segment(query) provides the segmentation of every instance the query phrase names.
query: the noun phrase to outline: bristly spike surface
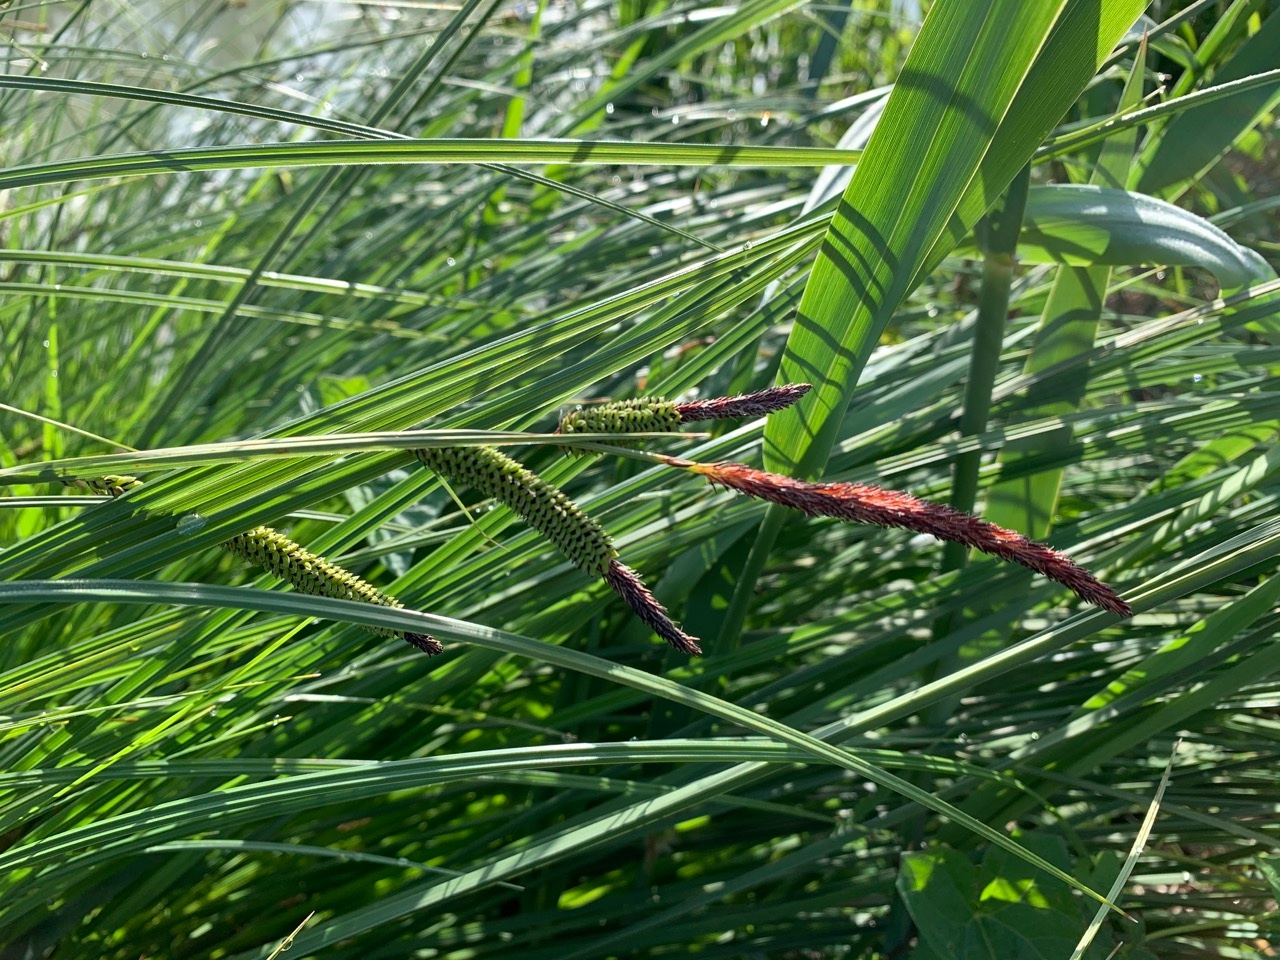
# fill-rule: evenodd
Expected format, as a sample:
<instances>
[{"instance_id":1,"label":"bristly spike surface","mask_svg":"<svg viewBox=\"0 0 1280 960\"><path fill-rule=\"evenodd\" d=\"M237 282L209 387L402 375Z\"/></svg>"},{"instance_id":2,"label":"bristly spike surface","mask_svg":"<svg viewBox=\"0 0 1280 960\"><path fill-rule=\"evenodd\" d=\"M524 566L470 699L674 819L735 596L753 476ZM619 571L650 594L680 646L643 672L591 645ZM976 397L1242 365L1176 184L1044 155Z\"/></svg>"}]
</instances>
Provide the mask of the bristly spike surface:
<instances>
[{"instance_id":1,"label":"bristly spike surface","mask_svg":"<svg viewBox=\"0 0 1280 960\"><path fill-rule=\"evenodd\" d=\"M955 509L919 499L906 493L858 483L838 482L810 483L733 463L700 464L667 457L667 463L698 473L714 484L816 516L827 516L860 523L901 528L927 534L941 540L956 542L1027 567L1067 587L1083 599L1124 618L1132 616L1132 607L1107 586L1057 550L1017 533Z\"/></svg>"},{"instance_id":2,"label":"bristly spike surface","mask_svg":"<svg viewBox=\"0 0 1280 960\"><path fill-rule=\"evenodd\" d=\"M299 591L310 595L352 600L392 608L402 608L404 604L379 590L358 576L306 549L277 531L265 526L260 526L220 544L223 548L287 581ZM444 647L435 638L425 634L407 633L388 628L365 626L367 630L378 635L400 637L429 655L441 653Z\"/></svg>"},{"instance_id":3,"label":"bristly spike surface","mask_svg":"<svg viewBox=\"0 0 1280 960\"><path fill-rule=\"evenodd\" d=\"M585 433L612 433L673 432L680 426L681 418L674 402L654 397L642 397L589 406L567 413L561 418L556 433L562 434ZM590 453L588 451L566 448L570 453Z\"/></svg>"},{"instance_id":4,"label":"bristly spike surface","mask_svg":"<svg viewBox=\"0 0 1280 960\"><path fill-rule=\"evenodd\" d=\"M592 576L604 577L617 554L608 535L601 526L555 486L543 480L514 459L493 448L472 446L455 448L435 447L412 450L413 455L428 468L461 485L469 487L504 503L546 538L580 569Z\"/></svg>"},{"instance_id":5,"label":"bristly spike surface","mask_svg":"<svg viewBox=\"0 0 1280 960\"><path fill-rule=\"evenodd\" d=\"M667 611L646 586L635 571L615 559L610 565L603 579L621 596L645 624L679 652L692 656L701 655L703 651L695 638L685 633L671 619Z\"/></svg>"},{"instance_id":6,"label":"bristly spike surface","mask_svg":"<svg viewBox=\"0 0 1280 960\"><path fill-rule=\"evenodd\" d=\"M578 409L562 416L556 432L561 434L580 433L606 433L673 432L683 423L710 420L760 417L789 407L810 391L812 384L798 383L774 386L742 395L677 403L658 397L645 397L614 401Z\"/></svg>"},{"instance_id":7,"label":"bristly spike surface","mask_svg":"<svg viewBox=\"0 0 1280 960\"><path fill-rule=\"evenodd\" d=\"M714 398L675 404L682 423L716 419L749 418L765 416L791 406L811 390L812 385L807 383L795 383L775 386L733 397Z\"/></svg>"},{"instance_id":8,"label":"bristly spike surface","mask_svg":"<svg viewBox=\"0 0 1280 960\"><path fill-rule=\"evenodd\" d=\"M490 447L474 447L426 448L411 451L425 466L449 479L502 502L530 524L584 572L604 579L651 629L674 648L688 655L702 654L696 639L681 631L635 571L618 561L616 552L605 530L562 492L513 459Z\"/></svg>"},{"instance_id":9,"label":"bristly spike surface","mask_svg":"<svg viewBox=\"0 0 1280 960\"><path fill-rule=\"evenodd\" d=\"M307 550L289 538L270 527L260 526L220 544L221 548L263 568L294 586L299 591L310 595L355 600L393 608L402 608L403 604L391 596L380 591L356 575ZM115 497L143 484L141 480L127 476L106 476L83 481L92 491ZM427 634L401 632L389 628L365 627L368 631L381 636L401 637L418 649L430 655L442 653L444 648L437 639Z\"/></svg>"}]
</instances>

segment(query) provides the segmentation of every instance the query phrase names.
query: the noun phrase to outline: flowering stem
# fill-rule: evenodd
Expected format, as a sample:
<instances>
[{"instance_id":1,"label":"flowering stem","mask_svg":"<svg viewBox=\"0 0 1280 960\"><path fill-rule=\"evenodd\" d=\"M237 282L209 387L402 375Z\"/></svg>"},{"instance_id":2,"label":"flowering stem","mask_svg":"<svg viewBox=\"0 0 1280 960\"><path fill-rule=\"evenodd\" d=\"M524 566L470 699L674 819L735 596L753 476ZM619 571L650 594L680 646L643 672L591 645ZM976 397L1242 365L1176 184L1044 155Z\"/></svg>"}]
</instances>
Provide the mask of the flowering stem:
<instances>
[{"instance_id":1,"label":"flowering stem","mask_svg":"<svg viewBox=\"0 0 1280 960\"><path fill-rule=\"evenodd\" d=\"M811 483L733 463L704 464L673 457L662 457L663 463L703 475L712 485L718 485L814 516L827 516L854 522L907 529L959 544L1023 565L1067 587L1081 598L1124 618L1132 615L1132 609L1115 591L1062 554L1046 545L953 508L921 500L909 494L860 483Z\"/></svg>"},{"instance_id":2,"label":"flowering stem","mask_svg":"<svg viewBox=\"0 0 1280 960\"><path fill-rule=\"evenodd\" d=\"M270 527L258 526L218 545L223 549L291 584L298 591L309 595L353 600L391 608L400 608L404 605L394 597L379 590L358 576L314 553ZM433 636L365 625L366 630L377 635L399 637L430 656L441 653L444 647ZM117 497L142 484L136 477L107 476L83 482L95 492Z\"/></svg>"},{"instance_id":3,"label":"flowering stem","mask_svg":"<svg viewBox=\"0 0 1280 960\"><path fill-rule=\"evenodd\" d=\"M760 417L789 407L810 391L811 384L799 383L774 386L743 395L677 403L660 397L642 397L611 402L580 408L564 415L555 432L561 434L581 433L674 432L681 424L700 421Z\"/></svg>"},{"instance_id":4,"label":"flowering stem","mask_svg":"<svg viewBox=\"0 0 1280 960\"><path fill-rule=\"evenodd\" d=\"M432 471L506 504L586 574L604 579L649 627L678 651L691 655L702 653L696 639L681 630L635 572L618 561L610 536L599 524L553 484L547 482L514 459L493 448L473 446L452 448L436 447L413 450L414 456Z\"/></svg>"}]
</instances>

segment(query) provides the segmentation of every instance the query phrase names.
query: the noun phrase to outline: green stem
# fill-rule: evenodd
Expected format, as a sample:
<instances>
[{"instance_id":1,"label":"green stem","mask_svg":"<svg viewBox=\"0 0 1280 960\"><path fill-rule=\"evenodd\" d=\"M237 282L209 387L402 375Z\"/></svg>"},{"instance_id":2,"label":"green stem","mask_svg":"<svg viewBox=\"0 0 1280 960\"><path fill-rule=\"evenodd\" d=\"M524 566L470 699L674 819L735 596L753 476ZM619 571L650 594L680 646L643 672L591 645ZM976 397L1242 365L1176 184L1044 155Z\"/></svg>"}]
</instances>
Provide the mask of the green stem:
<instances>
[{"instance_id":1,"label":"green stem","mask_svg":"<svg viewBox=\"0 0 1280 960\"><path fill-rule=\"evenodd\" d=\"M963 438L984 433L990 412L994 383L999 364L1016 260L1016 250L1029 184L1029 167L1024 167L996 208L990 210L976 231L984 252L982 284L962 413L959 419L958 432ZM951 505L965 513L972 513L976 502L982 452L975 450L959 454L955 461ZM958 570L967 563L968 547L951 542L945 547L941 568L943 573Z\"/></svg>"}]
</instances>

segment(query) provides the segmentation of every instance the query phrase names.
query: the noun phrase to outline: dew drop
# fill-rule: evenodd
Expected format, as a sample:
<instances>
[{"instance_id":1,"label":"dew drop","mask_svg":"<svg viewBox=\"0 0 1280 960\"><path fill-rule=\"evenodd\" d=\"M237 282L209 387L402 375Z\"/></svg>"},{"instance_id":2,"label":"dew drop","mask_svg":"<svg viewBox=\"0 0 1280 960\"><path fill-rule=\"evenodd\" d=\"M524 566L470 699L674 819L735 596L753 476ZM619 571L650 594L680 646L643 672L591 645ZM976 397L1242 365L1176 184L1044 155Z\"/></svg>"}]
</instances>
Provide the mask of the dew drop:
<instances>
[{"instance_id":1,"label":"dew drop","mask_svg":"<svg viewBox=\"0 0 1280 960\"><path fill-rule=\"evenodd\" d=\"M176 528L179 535L186 536L196 533L207 524L207 519L202 517L198 513L186 514L178 520Z\"/></svg>"}]
</instances>

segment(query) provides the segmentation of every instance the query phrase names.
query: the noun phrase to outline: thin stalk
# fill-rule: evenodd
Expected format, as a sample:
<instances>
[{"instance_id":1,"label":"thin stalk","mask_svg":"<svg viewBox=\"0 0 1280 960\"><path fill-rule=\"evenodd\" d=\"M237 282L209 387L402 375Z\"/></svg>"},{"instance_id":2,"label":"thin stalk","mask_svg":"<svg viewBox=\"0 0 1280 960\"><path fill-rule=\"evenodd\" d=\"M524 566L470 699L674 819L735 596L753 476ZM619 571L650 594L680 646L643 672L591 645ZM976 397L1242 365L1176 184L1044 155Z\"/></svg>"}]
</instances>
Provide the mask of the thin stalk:
<instances>
[{"instance_id":1,"label":"thin stalk","mask_svg":"<svg viewBox=\"0 0 1280 960\"><path fill-rule=\"evenodd\" d=\"M994 383L999 364L1016 260L1016 249L1028 191L1030 169L1028 165L1013 182L997 207L988 213L976 233L985 252L982 284L963 407L958 426L960 437L977 436L985 431L991 407ZM982 452L974 449L956 457L950 503L956 509L971 514L976 502ZM943 573L961 569L967 561L968 547L950 542L944 550L941 567Z\"/></svg>"}]
</instances>

